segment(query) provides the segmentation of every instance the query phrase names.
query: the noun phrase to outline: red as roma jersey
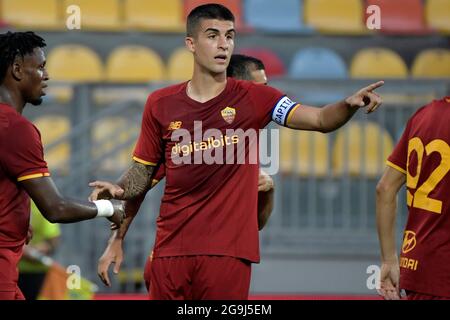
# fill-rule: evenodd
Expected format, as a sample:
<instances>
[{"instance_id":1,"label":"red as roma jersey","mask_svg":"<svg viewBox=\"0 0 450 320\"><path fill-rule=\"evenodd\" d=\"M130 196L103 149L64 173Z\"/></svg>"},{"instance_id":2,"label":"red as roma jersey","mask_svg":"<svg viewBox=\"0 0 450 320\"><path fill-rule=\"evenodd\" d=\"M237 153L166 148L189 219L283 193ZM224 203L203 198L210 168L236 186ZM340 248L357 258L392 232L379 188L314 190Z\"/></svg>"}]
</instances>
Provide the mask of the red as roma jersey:
<instances>
[{"instance_id":1,"label":"red as roma jersey","mask_svg":"<svg viewBox=\"0 0 450 320\"><path fill-rule=\"evenodd\" d=\"M409 210L409 215L404 235L400 260L401 271L400 284L402 288L421 293L438 296L450 297L450 150L450 96L440 100L434 101L418 110L409 121L401 139L392 154L388 159L388 165L406 174L407 178L407 203Z\"/></svg>"},{"instance_id":2,"label":"red as roma jersey","mask_svg":"<svg viewBox=\"0 0 450 320\"><path fill-rule=\"evenodd\" d=\"M29 196L18 182L28 179L36 178L44 176L49 176L47 165L43 157L43 149L38 129L29 121L13 109L11 106L0 104L0 248L21 246L25 241L28 229L30 217L30 207Z\"/></svg>"},{"instance_id":3,"label":"red as roma jersey","mask_svg":"<svg viewBox=\"0 0 450 320\"><path fill-rule=\"evenodd\" d=\"M241 258L254 262L259 262L259 245L257 215L257 185L259 168L258 149L258 132L272 120L284 125L291 112L297 105L276 89L266 86L228 78L226 88L216 97L204 103L196 102L186 95L186 83L159 90L150 95L147 101L143 117L141 132L134 154L134 160L146 164L155 165L161 161L165 164L166 184L157 222L157 230L153 257L192 255L223 255Z\"/></svg>"}]
</instances>

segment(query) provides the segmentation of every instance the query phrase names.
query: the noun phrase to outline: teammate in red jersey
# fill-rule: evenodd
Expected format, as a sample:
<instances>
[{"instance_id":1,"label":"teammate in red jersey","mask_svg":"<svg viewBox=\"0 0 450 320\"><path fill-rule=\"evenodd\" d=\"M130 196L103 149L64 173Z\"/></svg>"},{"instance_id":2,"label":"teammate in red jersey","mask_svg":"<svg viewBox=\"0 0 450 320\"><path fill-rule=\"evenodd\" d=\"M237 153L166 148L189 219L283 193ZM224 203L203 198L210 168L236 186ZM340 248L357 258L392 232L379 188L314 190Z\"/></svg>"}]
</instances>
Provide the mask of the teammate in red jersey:
<instances>
[{"instance_id":1,"label":"teammate in red jersey","mask_svg":"<svg viewBox=\"0 0 450 320\"><path fill-rule=\"evenodd\" d=\"M408 299L450 299L450 201L449 197L450 177L450 96L440 100L434 101L418 110L410 119L401 138L387 162L387 167L377 187L377 221L382 260L380 292L385 299L400 299L400 289L405 289ZM396 196L399 190L406 183L407 190L407 204L409 211L407 224L404 233L400 263L397 254L395 239Z\"/></svg>"},{"instance_id":2,"label":"teammate in red jersey","mask_svg":"<svg viewBox=\"0 0 450 320\"><path fill-rule=\"evenodd\" d=\"M23 295L17 285L18 275L17 264L20 259L29 228L30 212L30 196L43 214L50 222L67 223L90 219L99 216L106 216L115 223L121 224L124 211L121 203L113 205L110 201L91 203L84 201L73 201L61 196L53 182L43 155L43 149L38 129L21 114L27 103L38 105L42 103L42 98L49 78L45 66L45 56L42 48L46 46L44 40L31 32L8 33L0 35L0 299L23 299Z\"/></svg>"},{"instance_id":3,"label":"teammate in red jersey","mask_svg":"<svg viewBox=\"0 0 450 320\"><path fill-rule=\"evenodd\" d=\"M289 128L327 132L334 130L345 124L359 108L367 106L369 112L374 111L381 103L381 98L373 91L384 83L374 83L342 101L319 108L299 104L291 100L279 91L271 87L226 77L226 69L233 51L235 34L233 14L224 6L216 4L198 6L188 15L186 45L194 57L194 73L190 81L152 92L147 101L143 117L140 136L134 154L134 163L122 176L116 184L100 181L90 183L95 188L91 195L92 199L113 197L127 200L142 197L151 185L154 168L164 162L166 170L166 185L157 222L157 232L149 275L151 279L150 297L154 299L247 299L250 283L251 263L259 262L259 245L257 215L257 185L259 168L257 154L258 131L266 126L271 120Z\"/></svg>"},{"instance_id":4,"label":"teammate in red jersey","mask_svg":"<svg viewBox=\"0 0 450 320\"><path fill-rule=\"evenodd\" d=\"M137 212L141 205L141 202L133 204L134 211L127 210L127 217L119 229L113 231L109 240L107 247L99 260L98 267L98 273L102 281L108 286L110 286L110 280L108 274L109 266L114 262L114 273L118 275L123 259L123 241L128 230ZM256 58L237 54L231 57L230 63L227 69L227 75L236 79L249 80L259 84L267 84L267 76L265 72L265 67L262 61ZM266 224L269 218L273 208L274 183L271 177L261 169L258 180L258 227L261 231ZM165 177L165 169L164 164L161 164L156 173L153 179L152 188ZM150 283L146 273L144 277L146 281L146 285L149 289ZM148 271L151 260L149 256L146 265ZM131 201L129 201L129 209Z\"/></svg>"}]
</instances>

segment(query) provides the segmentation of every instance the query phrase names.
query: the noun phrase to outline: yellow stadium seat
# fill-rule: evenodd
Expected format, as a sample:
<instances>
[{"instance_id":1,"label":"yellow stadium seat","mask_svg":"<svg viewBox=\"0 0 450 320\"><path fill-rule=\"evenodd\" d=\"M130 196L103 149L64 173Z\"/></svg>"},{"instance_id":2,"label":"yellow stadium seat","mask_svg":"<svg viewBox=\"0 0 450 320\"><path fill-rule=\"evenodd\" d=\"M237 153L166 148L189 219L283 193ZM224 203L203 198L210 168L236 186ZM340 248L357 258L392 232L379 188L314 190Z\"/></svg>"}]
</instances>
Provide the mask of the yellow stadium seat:
<instances>
[{"instance_id":1,"label":"yellow stadium seat","mask_svg":"<svg viewBox=\"0 0 450 320\"><path fill-rule=\"evenodd\" d=\"M305 0L304 10L305 14L305 24L317 29L320 32L334 34L363 34L368 32L363 23L364 15L363 1L357 0Z\"/></svg>"},{"instance_id":2,"label":"yellow stadium seat","mask_svg":"<svg viewBox=\"0 0 450 320\"><path fill-rule=\"evenodd\" d=\"M55 48L49 53L47 60L47 69L51 80L74 82L90 82L101 81L103 78L103 68L101 60L94 51L86 47L79 45L62 45Z\"/></svg>"},{"instance_id":3,"label":"yellow stadium seat","mask_svg":"<svg viewBox=\"0 0 450 320\"><path fill-rule=\"evenodd\" d=\"M183 5L182 0L167 0L159 1L137 0L125 0L124 6L125 20L125 26L134 29L161 31L180 32L184 30L184 21L182 16L183 12Z\"/></svg>"},{"instance_id":4,"label":"yellow stadium seat","mask_svg":"<svg viewBox=\"0 0 450 320\"><path fill-rule=\"evenodd\" d=\"M412 68L412 76L415 78L450 78L450 50L442 49L427 49L418 54L415 59Z\"/></svg>"},{"instance_id":5,"label":"yellow stadium seat","mask_svg":"<svg viewBox=\"0 0 450 320\"><path fill-rule=\"evenodd\" d=\"M356 121L348 124L343 128L338 131L333 149L332 157L333 171L334 175L341 175L347 173L352 176L359 176L363 175L374 178L381 174L385 166L385 162L392 151L394 143L388 132L377 124L372 122L361 123Z\"/></svg>"},{"instance_id":6,"label":"yellow stadium seat","mask_svg":"<svg viewBox=\"0 0 450 320\"><path fill-rule=\"evenodd\" d=\"M133 138L133 134L137 136L139 129L138 125L131 125L127 119L119 116L113 116L100 119L93 127L93 154L95 158L109 152L113 152L113 154L105 157L100 166L104 170L114 171L126 169L132 162L132 152L133 152L136 139ZM114 150L115 148L120 148L116 153ZM127 145L122 147L121 144Z\"/></svg>"},{"instance_id":7,"label":"yellow stadium seat","mask_svg":"<svg viewBox=\"0 0 450 320\"><path fill-rule=\"evenodd\" d=\"M176 81L185 81L191 79L193 72L193 68L194 64L193 57L192 53L187 50L186 48L182 47L174 51L171 55L168 62L168 74L169 80Z\"/></svg>"},{"instance_id":8,"label":"yellow stadium seat","mask_svg":"<svg viewBox=\"0 0 450 320\"><path fill-rule=\"evenodd\" d=\"M165 70L163 62L161 58L157 53L150 49L142 46L124 46L116 49L111 53L107 60L106 69L107 80L111 82L130 83L136 83L165 80Z\"/></svg>"},{"instance_id":9,"label":"yellow stadium seat","mask_svg":"<svg viewBox=\"0 0 450 320\"><path fill-rule=\"evenodd\" d=\"M425 10L426 19L428 26L441 32L445 34L450 34L450 0L427 0Z\"/></svg>"},{"instance_id":10,"label":"yellow stadium seat","mask_svg":"<svg viewBox=\"0 0 450 320\"><path fill-rule=\"evenodd\" d=\"M406 64L398 54L390 49L380 48L368 48L361 50L353 57L350 68L350 73L351 77L356 78L406 78L408 75L408 70Z\"/></svg>"},{"instance_id":11,"label":"yellow stadium seat","mask_svg":"<svg viewBox=\"0 0 450 320\"><path fill-rule=\"evenodd\" d=\"M70 142L65 142L57 145L48 150L46 148L51 144L70 132L71 125L70 121L67 117L56 115L46 115L38 118L33 121L36 126L39 130L41 134L41 138L45 149L44 157L47 162L50 172L56 170L66 174L70 163Z\"/></svg>"},{"instance_id":12,"label":"yellow stadium seat","mask_svg":"<svg viewBox=\"0 0 450 320\"><path fill-rule=\"evenodd\" d=\"M323 177L327 175L329 166L328 139L327 135L317 132L303 131L299 131L286 128L280 128L280 170L284 173L294 173L301 176L307 176L312 175L320 177Z\"/></svg>"},{"instance_id":13,"label":"yellow stadium seat","mask_svg":"<svg viewBox=\"0 0 450 320\"><path fill-rule=\"evenodd\" d=\"M80 7L81 11L81 30L119 30L121 26L120 23L120 4L119 0L94 0L96 1L88 0L65 0L65 9L71 5L76 5Z\"/></svg>"},{"instance_id":14,"label":"yellow stadium seat","mask_svg":"<svg viewBox=\"0 0 450 320\"><path fill-rule=\"evenodd\" d=\"M65 28L65 16L60 15L60 4L58 0L41 0L37 1L33 0L2 0L0 3L4 21L8 24L21 29L34 29L32 30L42 29L53 30Z\"/></svg>"}]
</instances>

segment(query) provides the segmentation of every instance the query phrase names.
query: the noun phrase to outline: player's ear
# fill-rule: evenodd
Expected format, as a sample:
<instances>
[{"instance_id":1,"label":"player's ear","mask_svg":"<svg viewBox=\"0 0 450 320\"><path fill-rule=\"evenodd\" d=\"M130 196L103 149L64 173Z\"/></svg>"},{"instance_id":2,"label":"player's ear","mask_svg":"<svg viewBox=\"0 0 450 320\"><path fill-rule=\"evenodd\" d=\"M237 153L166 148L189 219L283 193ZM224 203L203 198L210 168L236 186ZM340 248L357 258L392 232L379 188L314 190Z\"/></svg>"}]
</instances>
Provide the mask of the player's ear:
<instances>
[{"instance_id":1,"label":"player's ear","mask_svg":"<svg viewBox=\"0 0 450 320\"><path fill-rule=\"evenodd\" d=\"M194 40L192 37L186 37L185 40L185 44L187 49L192 53L196 52L195 51L195 47Z\"/></svg>"},{"instance_id":2,"label":"player's ear","mask_svg":"<svg viewBox=\"0 0 450 320\"><path fill-rule=\"evenodd\" d=\"M23 67L21 61L20 62L17 58L13 63L11 67L11 73L14 79L18 80L18 81L22 80L23 76Z\"/></svg>"}]
</instances>

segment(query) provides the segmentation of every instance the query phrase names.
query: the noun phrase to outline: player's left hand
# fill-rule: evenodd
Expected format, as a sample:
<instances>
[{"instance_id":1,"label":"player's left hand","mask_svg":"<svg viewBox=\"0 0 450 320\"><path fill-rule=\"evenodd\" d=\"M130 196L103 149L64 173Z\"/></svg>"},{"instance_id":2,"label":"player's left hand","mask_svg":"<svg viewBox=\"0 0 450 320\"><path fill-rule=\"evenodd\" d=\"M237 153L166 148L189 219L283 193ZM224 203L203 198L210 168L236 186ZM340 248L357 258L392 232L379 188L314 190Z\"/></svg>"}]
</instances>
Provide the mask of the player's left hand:
<instances>
[{"instance_id":1,"label":"player's left hand","mask_svg":"<svg viewBox=\"0 0 450 320\"><path fill-rule=\"evenodd\" d=\"M372 84L360 90L354 94L346 98L345 102L352 107L367 107L366 113L370 113L376 110L382 103L382 99L374 90L384 85L384 81L379 81Z\"/></svg>"},{"instance_id":2,"label":"player's left hand","mask_svg":"<svg viewBox=\"0 0 450 320\"><path fill-rule=\"evenodd\" d=\"M391 263L383 263L381 267L380 282L380 288L377 292L386 300L401 300L399 285L399 281L400 273L398 261L395 261Z\"/></svg>"},{"instance_id":3,"label":"player's left hand","mask_svg":"<svg viewBox=\"0 0 450 320\"><path fill-rule=\"evenodd\" d=\"M262 170L260 170L258 181L258 191L261 192L267 192L273 189L274 187L274 183L272 178L266 173Z\"/></svg>"}]
</instances>

